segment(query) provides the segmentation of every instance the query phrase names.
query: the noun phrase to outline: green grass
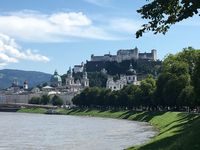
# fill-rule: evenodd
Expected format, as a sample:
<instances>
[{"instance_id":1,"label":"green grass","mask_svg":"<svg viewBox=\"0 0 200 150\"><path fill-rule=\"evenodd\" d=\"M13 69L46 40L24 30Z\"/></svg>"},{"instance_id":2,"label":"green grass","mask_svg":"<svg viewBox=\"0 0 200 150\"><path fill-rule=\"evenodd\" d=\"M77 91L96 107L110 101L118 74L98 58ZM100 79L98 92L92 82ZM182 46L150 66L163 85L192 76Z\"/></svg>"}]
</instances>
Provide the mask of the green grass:
<instances>
[{"instance_id":1,"label":"green grass","mask_svg":"<svg viewBox=\"0 0 200 150\"><path fill-rule=\"evenodd\" d=\"M146 112L124 111L119 111L105 110L105 111L90 109L73 109L69 110L61 109L57 109L56 111L61 114L66 115L83 115L101 117L124 119L139 121L144 121L148 122L153 125L153 126L159 130L159 134L143 145L136 146L134 147L128 148L128 150L196 150L200 149L200 116L198 115L191 114L178 112ZM23 109L19 111L22 112L30 112L45 113L46 111L45 109L41 109L41 110L37 108L38 109Z\"/></svg>"},{"instance_id":2,"label":"green grass","mask_svg":"<svg viewBox=\"0 0 200 150\"><path fill-rule=\"evenodd\" d=\"M19 110L16 112L27 113L38 113L42 114L46 113L47 109L43 108L23 108Z\"/></svg>"}]
</instances>

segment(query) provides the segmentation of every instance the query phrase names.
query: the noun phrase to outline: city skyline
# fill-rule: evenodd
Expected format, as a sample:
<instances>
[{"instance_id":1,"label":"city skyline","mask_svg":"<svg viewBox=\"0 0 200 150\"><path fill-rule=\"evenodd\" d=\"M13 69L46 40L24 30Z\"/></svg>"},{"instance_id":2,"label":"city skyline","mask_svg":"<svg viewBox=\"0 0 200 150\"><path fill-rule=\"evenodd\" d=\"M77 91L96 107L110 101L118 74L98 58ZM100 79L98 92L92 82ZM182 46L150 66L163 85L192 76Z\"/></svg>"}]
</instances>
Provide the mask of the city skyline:
<instances>
[{"instance_id":1,"label":"city skyline","mask_svg":"<svg viewBox=\"0 0 200 150\"><path fill-rule=\"evenodd\" d=\"M135 38L135 33L145 21L141 19L141 16L135 11L147 2L145 1L137 1L133 2L130 0L119 1L115 0L90 0L68 1L62 0L52 1L46 0L42 1L36 0L31 0L27 2L26 0L19 0L17 1L11 0L3 1L0 8L1 15L0 16L0 69L14 69L39 71L49 73L53 73L55 69L61 74L65 74L69 67L79 64L83 61L90 60L91 54L98 55L102 55L108 53L115 54L120 49L132 49L137 46L140 52L149 52L153 49L156 49L158 54L158 59L162 59L169 53L176 53L186 47L191 46L195 48L200 48L200 43L198 37L197 37L200 32L198 29L200 25L198 22L200 21L199 17L197 16L172 26L170 31L164 35L159 34L155 35L151 32L144 34L144 36L138 39Z\"/></svg>"}]
</instances>

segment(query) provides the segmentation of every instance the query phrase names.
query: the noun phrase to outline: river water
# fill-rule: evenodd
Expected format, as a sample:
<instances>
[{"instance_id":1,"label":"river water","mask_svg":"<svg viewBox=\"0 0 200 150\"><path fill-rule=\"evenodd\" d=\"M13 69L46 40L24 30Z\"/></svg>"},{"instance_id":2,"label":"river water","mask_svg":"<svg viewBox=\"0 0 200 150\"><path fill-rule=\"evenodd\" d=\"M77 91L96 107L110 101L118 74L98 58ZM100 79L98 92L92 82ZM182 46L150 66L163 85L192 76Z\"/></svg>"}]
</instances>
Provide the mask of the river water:
<instances>
[{"instance_id":1,"label":"river water","mask_svg":"<svg viewBox=\"0 0 200 150\"><path fill-rule=\"evenodd\" d=\"M89 117L68 116L60 115L49 115L37 114L15 113L8 113L0 112L0 150L121 150L130 146L140 144L148 140L156 134L152 126L145 123L123 120L103 118Z\"/></svg>"}]
</instances>

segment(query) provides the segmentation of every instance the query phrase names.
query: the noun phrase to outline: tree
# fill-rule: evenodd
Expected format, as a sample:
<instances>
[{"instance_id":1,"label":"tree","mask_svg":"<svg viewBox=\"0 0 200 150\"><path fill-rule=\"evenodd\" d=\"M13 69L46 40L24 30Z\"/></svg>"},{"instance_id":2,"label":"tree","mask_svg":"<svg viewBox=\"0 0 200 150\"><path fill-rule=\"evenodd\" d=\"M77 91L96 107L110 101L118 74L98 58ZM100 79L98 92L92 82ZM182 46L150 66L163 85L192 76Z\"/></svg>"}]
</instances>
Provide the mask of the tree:
<instances>
[{"instance_id":1,"label":"tree","mask_svg":"<svg viewBox=\"0 0 200 150\"><path fill-rule=\"evenodd\" d=\"M30 104L38 104L39 105L41 101L41 98L39 97L33 97L27 102Z\"/></svg>"},{"instance_id":2,"label":"tree","mask_svg":"<svg viewBox=\"0 0 200 150\"><path fill-rule=\"evenodd\" d=\"M200 106L200 56L199 54L199 59L197 60L195 64L194 73L192 79L194 87L195 95L196 93L197 98L198 102L197 100L197 105Z\"/></svg>"},{"instance_id":3,"label":"tree","mask_svg":"<svg viewBox=\"0 0 200 150\"><path fill-rule=\"evenodd\" d=\"M88 77L90 81L90 87L106 87L107 75L100 72L90 72L89 74L88 72Z\"/></svg>"},{"instance_id":4,"label":"tree","mask_svg":"<svg viewBox=\"0 0 200 150\"><path fill-rule=\"evenodd\" d=\"M59 96L55 95L52 99L52 105L57 106L62 106L64 102L63 101Z\"/></svg>"},{"instance_id":5,"label":"tree","mask_svg":"<svg viewBox=\"0 0 200 150\"><path fill-rule=\"evenodd\" d=\"M181 106L188 106L190 107L195 106L195 102L196 102L194 91L193 86L186 86L181 92L178 98L178 105Z\"/></svg>"},{"instance_id":6,"label":"tree","mask_svg":"<svg viewBox=\"0 0 200 150\"><path fill-rule=\"evenodd\" d=\"M156 83L152 76L148 76L147 78L141 81L141 85L139 87L140 89L139 94L137 98L140 100L140 104L143 106L146 106L151 107L153 103L152 100L153 102L153 95L155 91L156 87Z\"/></svg>"},{"instance_id":7,"label":"tree","mask_svg":"<svg viewBox=\"0 0 200 150\"><path fill-rule=\"evenodd\" d=\"M185 106L198 106L194 92L196 91L196 95L198 95L199 91L195 86L199 86L199 74L198 69L197 69L200 64L198 64L198 61L200 57L200 51L194 49L190 47L183 49L183 51L179 53L174 55L170 55L166 58L165 59L162 66L162 72L159 76L157 82L157 86L155 94L157 104L163 106L172 106L172 107L176 106L180 107Z\"/></svg>"},{"instance_id":8,"label":"tree","mask_svg":"<svg viewBox=\"0 0 200 150\"><path fill-rule=\"evenodd\" d=\"M200 4L199 0L154 0L148 4L145 5L137 11L137 12L141 14L143 19L147 19L150 20L147 24L143 24L141 29L136 32L136 36L137 38L141 37L144 32L147 31L152 31L155 33L153 34L161 33L165 34L167 32L171 25L193 16L194 15L199 13L200 5ZM148 1L150 0L146 0Z\"/></svg>"},{"instance_id":9,"label":"tree","mask_svg":"<svg viewBox=\"0 0 200 150\"><path fill-rule=\"evenodd\" d=\"M40 104L41 103L43 105L47 105L50 101L50 96L46 95L42 95L41 100Z\"/></svg>"}]
</instances>

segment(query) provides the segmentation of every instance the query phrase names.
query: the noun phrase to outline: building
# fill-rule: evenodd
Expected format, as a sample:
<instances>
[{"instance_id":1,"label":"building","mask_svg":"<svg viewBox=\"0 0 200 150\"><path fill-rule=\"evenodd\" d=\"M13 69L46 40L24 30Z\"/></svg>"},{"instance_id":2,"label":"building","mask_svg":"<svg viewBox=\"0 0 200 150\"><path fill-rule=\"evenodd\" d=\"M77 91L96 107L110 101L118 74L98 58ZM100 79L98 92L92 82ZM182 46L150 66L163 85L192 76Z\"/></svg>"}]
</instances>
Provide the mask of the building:
<instances>
[{"instance_id":1,"label":"building","mask_svg":"<svg viewBox=\"0 0 200 150\"><path fill-rule=\"evenodd\" d=\"M23 88L24 90L28 90L28 81L26 79L24 82Z\"/></svg>"},{"instance_id":2,"label":"building","mask_svg":"<svg viewBox=\"0 0 200 150\"><path fill-rule=\"evenodd\" d=\"M75 65L73 69L74 73L76 73L81 72L81 74L84 70L84 63L82 61L81 65Z\"/></svg>"},{"instance_id":3,"label":"building","mask_svg":"<svg viewBox=\"0 0 200 150\"><path fill-rule=\"evenodd\" d=\"M106 84L106 88L111 89L113 91L121 90L123 87L129 84L139 85L139 81L137 81L137 75L135 70L133 68L131 63L129 69L126 73L127 74L121 75L120 74L120 79L115 81L114 82L113 77L108 77L107 83Z\"/></svg>"},{"instance_id":4,"label":"building","mask_svg":"<svg viewBox=\"0 0 200 150\"><path fill-rule=\"evenodd\" d=\"M50 80L50 83L52 87L58 87L62 86L62 80L60 76L59 76L57 71L55 69L55 71Z\"/></svg>"},{"instance_id":5,"label":"building","mask_svg":"<svg viewBox=\"0 0 200 150\"><path fill-rule=\"evenodd\" d=\"M89 80L87 76L87 72L83 69L83 74L81 79L79 80L80 79L75 80L73 76L72 70L70 67L68 71L67 70L67 75L64 82L62 84L62 79L60 75L59 75L57 71L55 71L50 80L50 85L45 86L40 89L36 87L31 90L28 89L28 81L26 80L22 86L19 85L17 79L13 80L12 86L5 90L0 91L0 103L28 103L29 100L33 97L40 97L43 95L48 95L52 97L55 95L57 95L62 98L65 104L72 104L72 98L86 88L89 87Z\"/></svg>"},{"instance_id":6,"label":"building","mask_svg":"<svg viewBox=\"0 0 200 150\"><path fill-rule=\"evenodd\" d=\"M111 91L116 91L121 89L128 84L127 83L126 77L122 76L120 76L120 79L115 81L114 82L113 77L108 77L107 83L106 84L106 88L113 90Z\"/></svg>"},{"instance_id":7,"label":"building","mask_svg":"<svg viewBox=\"0 0 200 150\"><path fill-rule=\"evenodd\" d=\"M77 79L75 82L73 75L71 68L72 67L70 67L67 73L67 76L65 80L66 81L64 87L65 87L71 92L77 92L82 90L87 87L89 87L89 80L87 76L87 72L85 71L83 71L83 75L81 80Z\"/></svg>"},{"instance_id":8,"label":"building","mask_svg":"<svg viewBox=\"0 0 200 150\"><path fill-rule=\"evenodd\" d=\"M117 53L117 55L106 54L103 56L94 56L92 53L91 57L91 61L110 61L110 62L114 61L121 62L127 60L136 60L141 59L155 61L157 60L157 51L155 49L151 50L151 53L139 53L139 51L137 47L134 49L118 50Z\"/></svg>"},{"instance_id":9,"label":"building","mask_svg":"<svg viewBox=\"0 0 200 150\"><path fill-rule=\"evenodd\" d=\"M19 85L19 83L17 79L14 79L11 86L8 88L7 88L5 92L10 93L21 93L25 92L29 90L28 82L26 79L23 84L24 85Z\"/></svg>"}]
</instances>

